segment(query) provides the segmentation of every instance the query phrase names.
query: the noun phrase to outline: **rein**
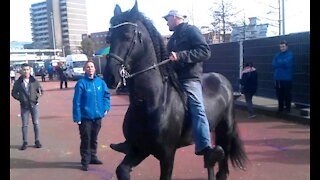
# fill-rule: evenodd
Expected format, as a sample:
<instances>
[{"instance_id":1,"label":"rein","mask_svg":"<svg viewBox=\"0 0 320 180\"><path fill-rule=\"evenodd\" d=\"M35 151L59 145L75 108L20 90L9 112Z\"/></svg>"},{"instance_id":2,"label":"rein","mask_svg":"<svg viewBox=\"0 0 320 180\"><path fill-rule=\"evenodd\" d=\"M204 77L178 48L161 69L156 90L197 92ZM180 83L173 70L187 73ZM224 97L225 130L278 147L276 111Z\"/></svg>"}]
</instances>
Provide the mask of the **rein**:
<instances>
[{"instance_id":1,"label":"rein","mask_svg":"<svg viewBox=\"0 0 320 180\"><path fill-rule=\"evenodd\" d=\"M159 63L153 65L143 70L136 72L132 74L130 74L125 70L125 66L122 66L122 67L120 71L125 71L125 73L121 74L120 72L121 77L125 78L126 79L133 78L133 77L148 71L152 69L154 69L171 61L169 60L171 59L167 59Z\"/></svg>"}]
</instances>

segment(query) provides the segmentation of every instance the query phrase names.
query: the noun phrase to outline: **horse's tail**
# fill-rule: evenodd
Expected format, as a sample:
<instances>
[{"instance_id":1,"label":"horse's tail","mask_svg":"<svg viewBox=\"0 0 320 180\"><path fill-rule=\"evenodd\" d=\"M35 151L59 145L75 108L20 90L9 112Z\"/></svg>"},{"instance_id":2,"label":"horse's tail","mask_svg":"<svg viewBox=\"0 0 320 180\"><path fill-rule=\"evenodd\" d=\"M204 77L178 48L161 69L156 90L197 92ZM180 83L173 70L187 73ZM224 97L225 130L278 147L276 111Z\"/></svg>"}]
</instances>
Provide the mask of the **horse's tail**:
<instances>
[{"instance_id":1,"label":"horse's tail","mask_svg":"<svg viewBox=\"0 0 320 180\"><path fill-rule=\"evenodd\" d=\"M233 167L237 167L243 170L245 169L247 158L246 152L245 152L243 143L239 135L239 131L238 128L237 123L235 120L235 113L233 107L233 103L231 103L228 108L226 113L222 120L220 121L215 129L215 133L216 135L215 139L216 145L221 145L225 152L226 161L227 161L229 157L233 166Z\"/></svg>"},{"instance_id":2,"label":"horse's tail","mask_svg":"<svg viewBox=\"0 0 320 180\"><path fill-rule=\"evenodd\" d=\"M238 129L236 121L234 121L231 134L230 135L230 147L229 151L231 163L232 163L233 167L237 167L241 169L245 169L247 159L248 159L244 149L244 146L242 141L239 136L239 129Z\"/></svg>"}]
</instances>

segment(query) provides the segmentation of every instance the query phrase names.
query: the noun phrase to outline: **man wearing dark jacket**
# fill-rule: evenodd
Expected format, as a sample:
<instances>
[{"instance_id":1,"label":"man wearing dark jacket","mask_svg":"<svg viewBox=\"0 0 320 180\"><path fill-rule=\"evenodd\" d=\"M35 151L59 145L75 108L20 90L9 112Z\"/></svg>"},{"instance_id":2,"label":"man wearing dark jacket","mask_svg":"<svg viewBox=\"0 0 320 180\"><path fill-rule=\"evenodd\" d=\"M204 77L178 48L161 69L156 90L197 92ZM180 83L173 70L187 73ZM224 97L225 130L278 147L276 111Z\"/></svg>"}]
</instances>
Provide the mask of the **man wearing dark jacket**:
<instances>
[{"instance_id":1,"label":"man wearing dark jacket","mask_svg":"<svg viewBox=\"0 0 320 180\"><path fill-rule=\"evenodd\" d=\"M199 29L196 27L183 22L186 16L181 14L176 10L171 10L167 15L163 17L167 22L170 31L175 31L169 40L167 48L170 53L169 59L174 63L173 66L179 81L189 100L187 100L190 118L192 119L192 130L195 143L195 155L204 155L205 167L212 166L213 163L219 160L219 158L223 158L224 154L223 150L219 145L212 149L209 126L205 111L202 94L201 78L203 71L203 61L209 59L211 55L210 49ZM126 153L126 151L128 144L124 143L118 144L111 144L111 148L117 151Z\"/></svg>"},{"instance_id":2,"label":"man wearing dark jacket","mask_svg":"<svg viewBox=\"0 0 320 180\"><path fill-rule=\"evenodd\" d=\"M60 89L64 88L63 87L63 81L66 89L67 87L68 89L68 84L67 80L68 81L67 77L65 73L67 69L65 68L67 67L65 67L63 62L59 62L59 65L56 70L58 74L60 81Z\"/></svg>"},{"instance_id":3,"label":"man wearing dark jacket","mask_svg":"<svg viewBox=\"0 0 320 180\"><path fill-rule=\"evenodd\" d=\"M40 148L43 146L40 144L39 137L39 128L38 103L38 99L43 93L42 87L41 87L39 82L32 76L30 74L31 70L29 65L27 64L23 64L22 67L22 74L19 78L14 84L12 91L12 95L16 100L20 101L21 116L22 122L22 127L23 143L20 149L20 150L24 150L27 148L28 142L28 132L29 114L31 113L32 120L34 129L35 139L35 146L36 148Z\"/></svg>"},{"instance_id":4,"label":"man wearing dark jacket","mask_svg":"<svg viewBox=\"0 0 320 180\"><path fill-rule=\"evenodd\" d=\"M210 49L199 29L192 25L185 23L184 20L187 16L182 14L176 10L171 10L164 18L167 22L170 31L174 32L169 40L167 48L170 53L169 59L174 63L174 69L177 74L180 83L188 98L187 100L190 118L192 119L192 130L195 143L195 155L204 155L205 163L205 167L212 166L210 164L217 161L223 155L223 151L221 147L216 145L215 149L211 147L211 140L210 136L209 123L206 116L202 93L201 78L203 71L203 61L208 60L211 55Z\"/></svg>"}]
</instances>

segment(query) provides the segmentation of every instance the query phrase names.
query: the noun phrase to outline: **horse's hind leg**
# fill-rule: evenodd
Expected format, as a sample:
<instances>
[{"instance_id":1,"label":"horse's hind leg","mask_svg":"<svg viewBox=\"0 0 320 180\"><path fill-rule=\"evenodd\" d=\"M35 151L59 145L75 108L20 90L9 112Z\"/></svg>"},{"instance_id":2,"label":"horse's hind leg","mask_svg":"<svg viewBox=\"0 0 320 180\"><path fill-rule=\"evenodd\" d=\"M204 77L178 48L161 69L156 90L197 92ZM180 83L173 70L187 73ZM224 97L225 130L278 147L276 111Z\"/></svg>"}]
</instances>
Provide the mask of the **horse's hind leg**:
<instances>
[{"instance_id":1,"label":"horse's hind leg","mask_svg":"<svg viewBox=\"0 0 320 180\"><path fill-rule=\"evenodd\" d=\"M230 131L229 128L228 121L229 120L225 118L231 118L229 117L224 117L219 123L215 129L215 144L221 146L224 151L225 155L224 159L220 161L219 162L219 169L216 176L217 180L226 180L229 173L228 161L229 155L229 150L228 152L230 141L230 135L228 135Z\"/></svg>"},{"instance_id":2,"label":"horse's hind leg","mask_svg":"<svg viewBox=\"0 0 320 180\"><path fill-rule=\"evenodd\" d=\"M117 178L120 180L130 180L130 172L132 171L132 167L134 167L141 163L148 155L146 154L130 153L126 155L123 160L118 166L116 170Z\"/></svg>"},{"instance_id":3,"label":"horse's hind leg","mask_svg":"<svg viewBox=\"0 0 320 180\"><path fill-rule=\"evenodd\" d=\"M161 170L160 180L171 180L173 167L175 155L176 150L173 150L173 151L165 153L165 155L159 158L160 162Z\"/></svg>"}]
</instances>

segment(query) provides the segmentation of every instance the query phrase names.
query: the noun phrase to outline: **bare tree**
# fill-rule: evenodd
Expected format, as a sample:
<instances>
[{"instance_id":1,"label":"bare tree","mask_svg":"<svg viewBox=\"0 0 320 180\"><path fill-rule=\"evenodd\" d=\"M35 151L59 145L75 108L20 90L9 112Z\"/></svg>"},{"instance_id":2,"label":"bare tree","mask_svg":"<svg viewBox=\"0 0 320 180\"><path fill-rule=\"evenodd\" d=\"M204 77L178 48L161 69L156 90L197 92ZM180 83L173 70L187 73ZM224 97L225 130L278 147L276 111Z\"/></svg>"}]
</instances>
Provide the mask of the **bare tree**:
<instances>
[{"instance_id":1,"label":"bare tree","mask_svg":"<svg viewBox=\"0 0 320 180\"><path fill-rule=\"evenodd\" d=\"M222 34L222 42L225 42L226 38L226 33L230 33L232 31L232 27L235 26L234 20L237 14L241 12L242 11L236 11L235 7L232 4L231 0L221 0L221 2L216 2L214 7L210 8L210 11L212 11L213 21L211 24L216 32L218 32L220 38L220 34Z\"/></svg>"}]
</instances>

